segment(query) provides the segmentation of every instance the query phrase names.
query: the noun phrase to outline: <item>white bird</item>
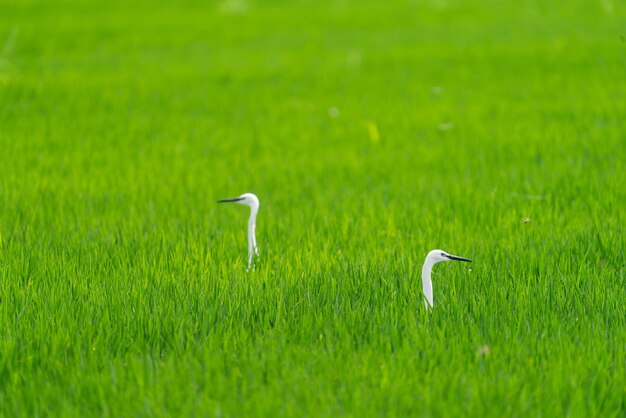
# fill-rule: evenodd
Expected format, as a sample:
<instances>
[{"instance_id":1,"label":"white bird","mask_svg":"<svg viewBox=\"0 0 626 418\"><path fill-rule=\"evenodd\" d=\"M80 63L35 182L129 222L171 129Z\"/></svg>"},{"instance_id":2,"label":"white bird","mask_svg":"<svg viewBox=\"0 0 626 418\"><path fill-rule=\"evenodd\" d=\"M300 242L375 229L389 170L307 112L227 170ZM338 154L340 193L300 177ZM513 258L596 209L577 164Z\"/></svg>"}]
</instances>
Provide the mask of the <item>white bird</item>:
<instances>
[{"instance_id":1,"label":"white bird","mask_svg":"<svg viewBox=\"0 0 626 418\"><path fill-rule=\"evenodd\" d=\"M433 307L433 295L431 275L432 267L439 262L451 261L453 260L467 262L471 262L470 259L449 254L439 249L431 250L426 257L422 270L422 279L423 291L425 298L424 302L427 310Z\"/></svg>"},{"instance_id":2,"label":"white bird","mask_svg":"<svg viewBox=\"0 0 626 418\"><path fill-rule=\"evenodd\" d=\"M248 242L248 271L251 267L253 262L253 257L259 255L258 247L257 247L255 235L255 228L256 218L260 204L257 196L251 193L246 193L234 198L218 200L218 203L222 203L233 202L239 204L250 206L250 216L248 222L248 228L247 232Z\"/></svg>"}]
</instances>

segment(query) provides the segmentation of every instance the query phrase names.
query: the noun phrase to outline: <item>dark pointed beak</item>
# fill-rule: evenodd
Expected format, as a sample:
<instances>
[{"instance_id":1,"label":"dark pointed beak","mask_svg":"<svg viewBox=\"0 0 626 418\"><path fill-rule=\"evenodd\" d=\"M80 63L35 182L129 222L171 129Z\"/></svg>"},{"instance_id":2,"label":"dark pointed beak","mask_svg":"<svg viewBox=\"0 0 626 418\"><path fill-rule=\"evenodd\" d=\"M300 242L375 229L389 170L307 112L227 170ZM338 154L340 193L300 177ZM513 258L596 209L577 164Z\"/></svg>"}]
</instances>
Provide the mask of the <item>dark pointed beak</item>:
<instances>
[{"instance_id":1,"label":"dark pointed beak","mask_svg":"<svg viewBox=\"0 0 626 418\"><path fill-rule=\"evenodd\" d=\"M235 202L243 200L243 198L239 197L235 198L222 199L217 201L218 203L222 203Z\"/></svg>"},{"instance_id":2,"label":"dark pointed beak","mask_svg":"<svg viewBox=\"0 0 626 418\"><path fill-rule=\"evenodd\" d=\"M451 260L467 262L471 262L473 261L467 258L451 255L450 255L445 256Z\"/></svg>"}]
</instances>

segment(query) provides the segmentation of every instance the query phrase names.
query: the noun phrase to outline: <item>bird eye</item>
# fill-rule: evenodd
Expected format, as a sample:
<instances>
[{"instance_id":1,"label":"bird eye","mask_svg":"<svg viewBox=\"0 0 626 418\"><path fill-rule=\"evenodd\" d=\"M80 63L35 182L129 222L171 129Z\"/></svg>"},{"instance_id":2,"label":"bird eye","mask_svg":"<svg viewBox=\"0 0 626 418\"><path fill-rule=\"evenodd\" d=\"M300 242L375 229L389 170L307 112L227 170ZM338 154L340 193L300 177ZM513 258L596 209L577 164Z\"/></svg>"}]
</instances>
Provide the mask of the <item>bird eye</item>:
<instances>
[{"instance_id":1,"label":"bird eye","mask_svg":"<svg viewBox=\"0 0 626 418\"><path fill-rule=\"evenodd\" d=\"M441 253L441 256L444 257L445 257L445 253Z\"/></svg>"}]
</instances>

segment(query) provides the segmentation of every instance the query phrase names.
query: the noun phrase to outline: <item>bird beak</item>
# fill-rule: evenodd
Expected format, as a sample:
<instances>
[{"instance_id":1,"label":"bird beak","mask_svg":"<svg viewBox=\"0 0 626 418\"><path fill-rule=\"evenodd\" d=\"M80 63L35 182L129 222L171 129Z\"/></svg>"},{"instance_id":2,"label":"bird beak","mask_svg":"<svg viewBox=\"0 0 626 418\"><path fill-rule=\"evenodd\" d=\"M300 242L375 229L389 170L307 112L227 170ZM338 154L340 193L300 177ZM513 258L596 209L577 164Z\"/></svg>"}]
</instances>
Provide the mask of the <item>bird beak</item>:
<instances>
[{"instance_id":1,"label":"bird beak","mask_svg":"<svg viewBox=\"0 0 626 418\"><path fill-rule=\"evenodd\" d=\"M448 254L448 255L445 256L451 260L467 262L471 262L473 261L467 258L457 256Z\"/></svg>"},{"instance_id":2,"label":"bird beak","mask_svg":"<svg viewBox=\"0 0 626 418\"><path fill-rule=\"evenodd\" d=\"M217 202L220 203L237 202L242 200L245 198L240 197L236 197L238 198L231 198L218 200Z\"/></svg>"}]
</instances>

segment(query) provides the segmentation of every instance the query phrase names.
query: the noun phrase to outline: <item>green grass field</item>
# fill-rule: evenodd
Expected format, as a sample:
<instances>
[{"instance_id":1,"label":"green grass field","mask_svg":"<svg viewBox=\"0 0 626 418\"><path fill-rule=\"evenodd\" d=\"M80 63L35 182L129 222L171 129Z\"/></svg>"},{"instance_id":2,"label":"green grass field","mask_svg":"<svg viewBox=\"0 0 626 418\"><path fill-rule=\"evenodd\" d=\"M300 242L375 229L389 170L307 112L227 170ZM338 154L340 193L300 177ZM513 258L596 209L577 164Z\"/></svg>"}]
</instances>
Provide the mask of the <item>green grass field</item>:
<instances>
[{"instance_id":1,"label":"green grass field","mask_svg":"<svg viewBox=\"0 0 626 418\"><path fill-rule=\"evenodd\" d=\"M328 1L122 2L3 0L0 9L0 417L39 416L389 417L398 416L524 416L621 417L626 414L626 3L615 1ZM261 255L256 271L246 273L246 207L218 205L215 200L251 191L262 200L256 228ZM435 310L427 314L422 303L420 270L426 253L435 247L474 259L474 264L448 263L434 267Z\"/></svg>"}]
</instances>

